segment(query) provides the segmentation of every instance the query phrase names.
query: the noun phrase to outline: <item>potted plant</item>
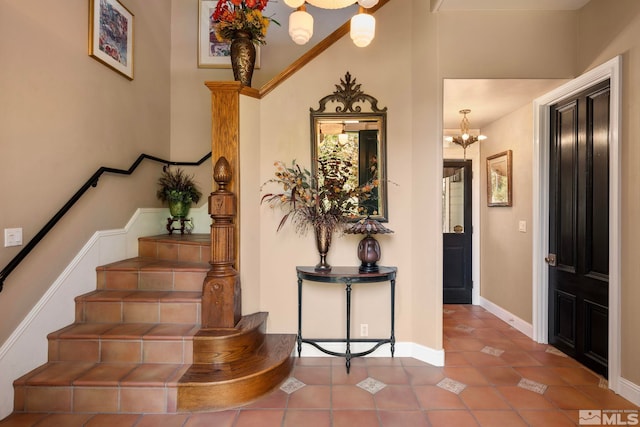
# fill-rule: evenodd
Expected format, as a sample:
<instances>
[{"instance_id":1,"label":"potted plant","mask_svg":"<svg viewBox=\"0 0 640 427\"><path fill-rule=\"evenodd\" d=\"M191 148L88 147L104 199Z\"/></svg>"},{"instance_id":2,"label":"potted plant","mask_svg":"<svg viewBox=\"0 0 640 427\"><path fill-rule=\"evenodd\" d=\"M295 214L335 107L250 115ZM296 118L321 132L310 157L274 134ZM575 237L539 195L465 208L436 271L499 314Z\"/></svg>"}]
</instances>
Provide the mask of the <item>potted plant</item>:
<instances>
[{"instance_id":1,"label":"potted plant","mask_svg":"<svg viewBox=\"0 0 640 427\"><path fill-rule=\"evenodd\" d=\"M310 172L293 161L289 167L282 161L275 161L275 178L265 182L263 186L272 183L282 187L282 192L264 194L260 203L266 203L273 207L278 206L286 211L279 224L277 230L281 229L287 221L293 222L298 233L305 234L310 229L314 230L321 263L315 266L317 271L330 270L331 266L325 261L333 233L344 228L347 223L361 214L362 202L370 197L372 191L375 187L374 183L357 186L352 178L351 163L333 156L327 156L318 160L318 176L313 176Z\"/></svg>"},{"instance_id":2,"label":"potted plant","mask_svg":"<svg viewBox=\"0 0 640 427\"><path fill-rule=\"evenodd\" d=\"M197 203L200 199L202 194L193 178L193 175L187 175L182 169L178 168L172 169L168 166L163 168L163 172L157 182L158 188L156 195L158 199L164 202L168 202L170 213L173 218L185 218L187 215L192 203Z\"/></svg>"}]
</instances>

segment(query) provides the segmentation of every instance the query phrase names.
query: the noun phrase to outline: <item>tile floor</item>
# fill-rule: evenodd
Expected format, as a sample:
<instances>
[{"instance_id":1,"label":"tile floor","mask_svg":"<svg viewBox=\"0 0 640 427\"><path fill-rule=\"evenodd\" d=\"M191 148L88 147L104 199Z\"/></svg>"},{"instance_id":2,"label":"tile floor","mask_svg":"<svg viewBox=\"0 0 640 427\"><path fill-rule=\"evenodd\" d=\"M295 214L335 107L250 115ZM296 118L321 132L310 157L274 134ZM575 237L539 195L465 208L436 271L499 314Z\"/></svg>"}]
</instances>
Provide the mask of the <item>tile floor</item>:
<instances>
[{"instance_id":1,"label":"tile floor","mask_svg":"<svg viewBox=\"0 0 640 427\"><path fill-rule=\"evenodd\" d=\"M608 390L605 380L548 346L535 343L479 306L445 305L444 310L444 329L445 367L435 367L411 358L359 358L353 360L350 374L346 374L343 360L329 357L297 359L292 375L278 390L247 406L228 411L160 415L142 414L15 414L0 422L0 426L74 427L78 426L193 427L200 426L223 427L437 427L493 426L502 427L535 426L547 427L579 425L579 410L599 410L611 415L613 410L638 411L638 407ZM623 420L630 412L620 412Z\"/></svg>"}]
</instances>

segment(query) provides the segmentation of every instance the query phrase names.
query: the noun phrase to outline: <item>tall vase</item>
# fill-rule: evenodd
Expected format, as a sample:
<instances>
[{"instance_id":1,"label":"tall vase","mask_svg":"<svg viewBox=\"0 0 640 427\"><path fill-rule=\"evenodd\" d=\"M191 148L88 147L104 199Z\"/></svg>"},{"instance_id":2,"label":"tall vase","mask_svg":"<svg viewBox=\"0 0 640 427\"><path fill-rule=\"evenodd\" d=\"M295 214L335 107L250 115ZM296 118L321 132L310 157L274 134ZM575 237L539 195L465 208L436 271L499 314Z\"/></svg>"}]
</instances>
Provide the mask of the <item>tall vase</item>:
<instances>
[{"instance_id":1,"label":"tall vase","mask_svg":"<svg viewBox=\"0 0 640 427\"><path fill-rule=\"evenodd\" d=\"M231 62L235 81L240 81L243 85L250 87L256 59L256 47L249 33L244 31L237 31L231 43L230 50Z\"/></svg>"},{"instance_id":2,"label":"tall vase","mask_svg":"<svg viewBox=\"0 0 640 427\"><path fill-rule=\"evenodd\" d=\"M331 265L327 264L326 257L328 252L331 244L332 234L332 228L322 225L318 225L314 227L317 249L319 253L320 257L320 261L315 267L315 271L331 271Z\"/></svg>"}]
</instances>

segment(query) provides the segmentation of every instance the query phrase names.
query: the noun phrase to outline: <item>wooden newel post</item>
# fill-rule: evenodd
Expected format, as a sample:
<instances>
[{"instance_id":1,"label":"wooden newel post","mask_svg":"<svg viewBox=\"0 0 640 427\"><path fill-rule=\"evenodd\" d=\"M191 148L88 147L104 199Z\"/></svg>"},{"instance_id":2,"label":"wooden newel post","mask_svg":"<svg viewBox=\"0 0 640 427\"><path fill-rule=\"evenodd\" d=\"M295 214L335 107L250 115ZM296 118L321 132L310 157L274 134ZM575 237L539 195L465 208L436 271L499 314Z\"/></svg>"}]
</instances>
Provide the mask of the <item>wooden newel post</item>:
<instances>
[{"instance_id":1,"label":"wooden newel post","mask_svg":"<svg viewBox=\"0 0 640 427\"><path fill-rule=\"evenodd\" d=\"M211 232L211 251L210 260L211 268L205 279L203 287L202 310L202 328L213 328L217 327L228 328L234 327L241 317L241 291L239 273L234 269L235 259L235 238L236 196L226 188L232 178L230 165L225 157L220 157L214 167L213 177L219 188L210 194L209 201L209 212L212 219Z\"/></svg>"}]
</instances>

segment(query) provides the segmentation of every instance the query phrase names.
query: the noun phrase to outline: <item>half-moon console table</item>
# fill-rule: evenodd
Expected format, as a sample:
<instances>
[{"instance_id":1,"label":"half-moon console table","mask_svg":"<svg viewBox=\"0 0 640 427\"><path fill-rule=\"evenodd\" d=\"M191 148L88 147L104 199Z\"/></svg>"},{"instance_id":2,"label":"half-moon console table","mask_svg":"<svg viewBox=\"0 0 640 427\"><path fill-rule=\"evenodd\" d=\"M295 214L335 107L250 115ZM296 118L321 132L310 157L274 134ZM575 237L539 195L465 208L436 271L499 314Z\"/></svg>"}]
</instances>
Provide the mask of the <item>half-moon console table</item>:
<instances>
[{"instance_id":1,"label":"half-moon console table","mask_svg":"<svg viewBox=\"0 0 640 427\"><path fill-rule=\"evenodd\" d=\"M397 267L379 267L379 272L365 273L359 272L359 267L334 267L329 271L317 271L311 266L296 266L298 281L298 321L297 348L299 358L302 350L302 343L307 343L327 354L339 357L345 357L347 373L349 373L352 358L370 354L383 344L390 344L392 358L394 356L395 344L394 324L395 286ZM346 299L346 338L334 339L311 339L302 337L302 288L304 280L313 282L332 283L341 283L345 285ZM352 339L350 334L351 318L351 292L353 284L383 282L390 282L391 294L391 333L390 338L370 339ZM341 342L346 343L345 353L331 351L320 346L324 342ZM373 347L366 351L352 353L350 347L353 342L361 342L376 343Z\"/></svg>"}]
</instances>

